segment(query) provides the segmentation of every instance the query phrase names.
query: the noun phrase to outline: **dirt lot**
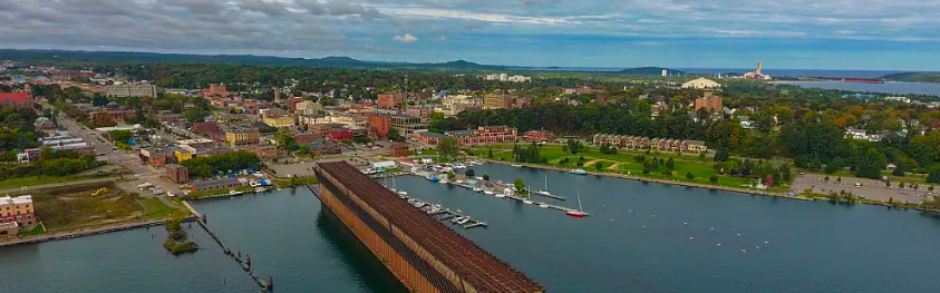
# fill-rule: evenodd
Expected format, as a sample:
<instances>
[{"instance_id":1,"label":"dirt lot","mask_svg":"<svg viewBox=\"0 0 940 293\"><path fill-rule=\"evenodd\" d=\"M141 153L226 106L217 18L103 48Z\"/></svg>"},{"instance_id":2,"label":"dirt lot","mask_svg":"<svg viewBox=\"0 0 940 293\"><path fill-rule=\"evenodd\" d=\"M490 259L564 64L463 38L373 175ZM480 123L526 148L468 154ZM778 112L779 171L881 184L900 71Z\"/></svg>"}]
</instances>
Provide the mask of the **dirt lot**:
<instances>
[{"instance_id":1,"label":"dirt lot","mask_svg":"<svg viewBox=\"0 0 940 293\"><path fill-rule=\"evenodd\" d=\"M835 176L830 176L830 180L826 181L824 175L808 174L798 176L794 181L793 189L800 193L806 190L810 190L815 193L826 194L833 192L837 193L843 190L850 192L857 196L862 196L866 198L887 201L892 198L897 202L921 203L925 196L932 196L931 192L927 190L927 186L921 185L916 189L909 187L910 182L902 188L898 188L898 182L892 182L892 187L886 187L884 181L861 178L842 177L841 182L837 181ZM857 182L861 186L856 186Z\"/></svg>"}]
</instances>

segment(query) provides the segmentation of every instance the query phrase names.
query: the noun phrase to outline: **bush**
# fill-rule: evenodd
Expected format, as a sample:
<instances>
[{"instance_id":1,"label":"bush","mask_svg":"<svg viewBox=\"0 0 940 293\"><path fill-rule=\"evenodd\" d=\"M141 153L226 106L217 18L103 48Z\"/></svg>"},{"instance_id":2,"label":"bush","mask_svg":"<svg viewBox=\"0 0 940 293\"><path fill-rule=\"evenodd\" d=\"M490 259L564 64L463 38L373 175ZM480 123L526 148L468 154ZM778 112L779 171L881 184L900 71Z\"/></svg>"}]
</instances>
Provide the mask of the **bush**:
<instances>
[{"instance_id":1,"label":"bush","mask_svg":"<svg viewBox=\"0 0 940 293\"><path fill-rule=\"evenodd\" d=\"M719 179L717 175L712 175L709 179L712 184L717 183Z\"/></svg>"}]
</instances>

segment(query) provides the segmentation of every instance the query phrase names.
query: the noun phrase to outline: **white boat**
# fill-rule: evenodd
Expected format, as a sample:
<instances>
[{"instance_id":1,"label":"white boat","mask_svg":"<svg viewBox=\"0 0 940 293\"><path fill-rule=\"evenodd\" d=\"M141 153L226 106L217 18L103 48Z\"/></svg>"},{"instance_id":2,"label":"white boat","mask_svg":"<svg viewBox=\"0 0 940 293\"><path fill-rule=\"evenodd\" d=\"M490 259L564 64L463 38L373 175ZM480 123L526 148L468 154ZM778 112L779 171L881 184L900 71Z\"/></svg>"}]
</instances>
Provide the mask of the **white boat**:
<instances>
[{"instance_id":1,"label":"white boat","mask_svg":"<svg viewBox=\"0 0 940 293\"><path fill-rule=\"evenodd\" d=\"M398 194L401 195L408 195L408 192L404 191L398 191Z\"/></svg>"},{"instance_id":2,"label":"white boat","mask_svg":"<svg viewBox=\"0 0 940 293\"><path fill-rule=\"evenodd\" d=\"M494 195L495 193L491 191L487 190L482 191L485 193L483 194L490 195Z\"/></svg>"},{"instance_id":3,"label":"white boat","mask_svg":"<svg viewBox=\"0 0 940 293\"><path fill-rule=\"evenodd\" d=\"M511 164L510 166L520 168L523 166L520 164Z\"/></svg>"},{"instance_id":4,"label":"white boat","mask_svg":"<svg viewBox=\"0 0 940 293\"><path fill-rule=\"evenodd\" d=\"M463 169L467 167L464 164L460 163L456 163L454 166L454 168L459 169Z\"/></svg>"},{"instance_id":5,"label":"white boat","mask_svg":"<svg viewBox=\"0 0 940 293\"><path fill-rule=\"evenodd\" d=\"M532 204L534 203L530 200L526 199L522 201L524 202L523 203L531 205Z\"/></svg>"},{"instance_id":6,"label":"white boat","mask_svg":"<svg viewBox=\"0 0 940 293\"><path fill-rule=\"evenodd\" d=\"M546 205L548 204L543 203L539 204L539 207L543 208L547 208L550 206Z\"/></svg>"},{"instance_id":7,"label":"white boat","mask_svg":"<svg viewBox=\"0 0 940 293\"><path fill-rule=\"evenodd\" d=\"M462 180L456 180L455 184L462 184L465 182Z\"/></svg>"},{"instance_id":8,"label":"white boat","mask_svg":"<svg viewBox=\"0 0 940 293\"><path fill-rule=\"evenodd\" d=\"M456 223L464 219L466 217L462 216L456 216L458 217L454 217L451 221L452 223Z\"/></svg>"},{"instance_id":9,"label":"white boat","mask_svg":"<svg viewBox=\"0 0 940 293\"><path fill-rule=\"evenodd\" d=\"M479 176L476 176L475 179L478 180L482 181L484 178Z\"/></svg>"},{"instance_id":10,"label":"white boat","mask_svg":"<svg viewBox=\"0 0 940 293\"><path fill-rule=\"evenodd\" d=\"M576 168L578 169L574 169L568 172L571 174L578 175L588 175L587 171L584 170L580 168Z\"/></svg>"},{"instance_id":11,"label":"white boat","mask_svg":"<svg viewBox=\"0 0 940 293\"><path fill-rule=\"evenodd\" d=\"M499 198L503 198L507 195L503 194L496 194L495 196Z\"/></svg>"},{"instance_id":12,"label":"white boat","mask_svg":"<svg viewBox=\"0 0 940 293\"><path fill-rule=\"evenodd\" d=\"M474 187L473 190L475 192L479 192L483 191L483 189L478 187Z\"/></svg>"},{"instance_id":13,"label":"white boat","mask_svg":"<svg viewBox=\"0 0 940 293\"><path fill-rule=\"evenodd\" d=\"M472 219L468 216L458 221L457 222L458 225L463 225L470 221Z\"/></svg>"},{"instance_id":14,"label":"white boat","mask_svg":"<svg viewBox=\"0 0 940 293\"><path fill-rule=\"evenodd\" d=\"M547 174L545 177L544 189L535 192L535 193L540 195L547 196L552 196L552 194L548 191L547 184Z\"/></svg>"}]
</instances>

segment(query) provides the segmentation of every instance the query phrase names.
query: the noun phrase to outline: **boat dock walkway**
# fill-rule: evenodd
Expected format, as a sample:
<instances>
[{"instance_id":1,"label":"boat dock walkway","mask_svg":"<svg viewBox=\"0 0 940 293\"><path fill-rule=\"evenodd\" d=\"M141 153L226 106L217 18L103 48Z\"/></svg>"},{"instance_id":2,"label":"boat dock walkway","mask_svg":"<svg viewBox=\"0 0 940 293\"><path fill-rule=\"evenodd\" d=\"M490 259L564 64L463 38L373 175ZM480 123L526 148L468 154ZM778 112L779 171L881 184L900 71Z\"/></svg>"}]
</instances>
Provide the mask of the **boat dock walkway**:
<instances>
[{"instance_id":1,"label":"boat dock walkway","mask_svg":"<svg viewBox=\"0 0 940 293\"><path fill-rule=\"evenodd\" d=\"M467 229L478 227L485 227L488 225L484 222L448 208L444 208L439 205L434 205L426 203L420 200L403 195L399 195L401 199L408 201L408 203L426 213L431 217L437 219L438 221L445 222L449 220L451 224L455 224Z\"/></svg>"},{"instance_id":2,"label":"boat dock walkway","mask_svg":"<svg viewBox=\"0 0 940 293\"><path fill-rule=\"evenodd\" d=\"M535 192L531 192L531 194L550 198L560 200L566 200L566 198L560 196L549 194L543 194ZM495 182L494 185L500 186L508 188L512 188L512 185L510 184L499 182Z\"/></svg>"},{"instance_id":3,"label":"boat dock walkway","mask_svg":"<svg viewBox=\"0 0 940 293\"><path fill-rule=\"evenodd\" d=\"M252 270L250 256L246 254L243 259L241 251L233 252L231 248L224 243L216 233L211 230L207 224L207 218L194 209L188 202L183 201L183 204L197 217L196 221L205 231L222 249L223 253L231 257L240 267L262 288L263 292L268 291L273 291L273 278L270 277L266 280L258 276L256 272Z\"/></svg>"}]
</instances>

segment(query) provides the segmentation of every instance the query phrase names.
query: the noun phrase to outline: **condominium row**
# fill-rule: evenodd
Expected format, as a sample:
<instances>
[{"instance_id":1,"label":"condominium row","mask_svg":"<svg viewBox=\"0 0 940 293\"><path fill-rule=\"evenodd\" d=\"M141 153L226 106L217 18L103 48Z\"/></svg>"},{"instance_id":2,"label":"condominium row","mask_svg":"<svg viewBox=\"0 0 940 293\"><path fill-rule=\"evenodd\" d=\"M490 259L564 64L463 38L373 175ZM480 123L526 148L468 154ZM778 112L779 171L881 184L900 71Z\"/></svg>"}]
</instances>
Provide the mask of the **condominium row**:
<instances>
[{"instance_id":1,"label":"condominium row","mask_svg":"<svg viewBox=\"0 0 940 293\"><path fill-rule=\"evenodd\" d=\"M700 153L707 152L707 147L703 141L693 140L688 140L661 138L652 138L637 136L631 136L607 134L595 134L592 141L596 145L602 145L607 144L611 146L633 150L642 150L649 149L655 151L678 151L690 153Z\"/></svg>"}]
</instances>

